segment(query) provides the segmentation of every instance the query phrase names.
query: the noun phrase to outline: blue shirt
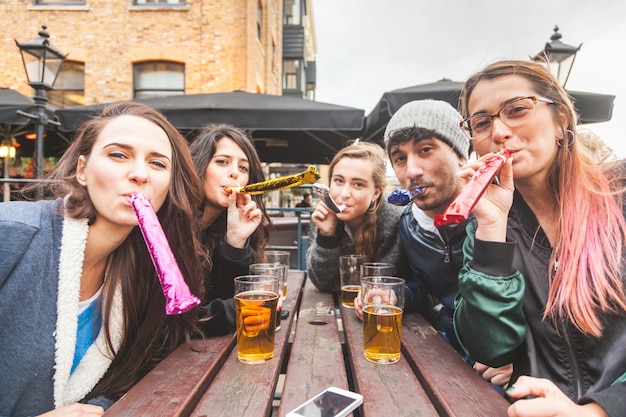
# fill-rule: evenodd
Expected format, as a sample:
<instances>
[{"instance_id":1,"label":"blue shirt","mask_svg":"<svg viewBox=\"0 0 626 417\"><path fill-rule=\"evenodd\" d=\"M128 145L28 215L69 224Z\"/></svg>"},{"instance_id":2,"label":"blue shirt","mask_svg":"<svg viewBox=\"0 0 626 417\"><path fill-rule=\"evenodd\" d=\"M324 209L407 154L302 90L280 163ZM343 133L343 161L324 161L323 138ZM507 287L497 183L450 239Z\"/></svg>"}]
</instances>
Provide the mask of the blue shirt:
<instances>
[{"instance_id":1,"label":"blue shirt","mask_svg":"<svg viewBox=\"0 0 626 417\"><path fill-rule=\"evenodd\" d=\"M98 301L97 295L91 302L78 316L78 325L75 352L71 372L72 374L88 349L93 343L98 335L102 324L101 310Z\"/></svg>"}]
</instances>

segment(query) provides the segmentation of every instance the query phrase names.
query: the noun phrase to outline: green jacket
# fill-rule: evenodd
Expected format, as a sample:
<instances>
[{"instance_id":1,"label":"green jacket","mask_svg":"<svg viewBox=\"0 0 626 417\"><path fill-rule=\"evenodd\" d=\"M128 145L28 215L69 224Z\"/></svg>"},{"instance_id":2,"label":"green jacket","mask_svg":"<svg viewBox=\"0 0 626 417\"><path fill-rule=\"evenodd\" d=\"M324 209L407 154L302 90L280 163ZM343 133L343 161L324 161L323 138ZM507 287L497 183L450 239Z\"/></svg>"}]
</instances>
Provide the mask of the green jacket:
<instances>
[{"instance_id":1,"label":"green jacket","mask_svg":"<svg viewBox=\"0 0 626 417\"><path fill-rule=\"evenodd\" d=\"M601 405L610 416L626 416L626 383L623 379L626 372L626 314L604 317L606 330L600 339L579 333L568 321L555 326L551 320L542 320L542 313L547 299L549 262L552 250L548 240L533 214L520 195L516 192L509 216L506 243L480 241L476 239L473 225L469 225L464 251L466 262L459 275L459 291L454 318L456 332L460 342L469 355L479 362L495 367L514 363L513 382L520 374L550 379L571 399L580 403L594 401Z\"/></svg>"}]
</instances>

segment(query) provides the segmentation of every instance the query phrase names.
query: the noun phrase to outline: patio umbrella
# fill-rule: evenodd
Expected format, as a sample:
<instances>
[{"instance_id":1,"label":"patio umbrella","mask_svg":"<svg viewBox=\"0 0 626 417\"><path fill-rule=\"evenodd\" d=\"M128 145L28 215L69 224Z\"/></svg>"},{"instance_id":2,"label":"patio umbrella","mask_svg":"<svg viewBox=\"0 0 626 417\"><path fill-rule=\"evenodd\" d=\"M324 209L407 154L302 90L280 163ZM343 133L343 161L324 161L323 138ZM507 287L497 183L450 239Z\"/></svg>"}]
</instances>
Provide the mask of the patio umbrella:
<instances>
[{"instance_id":1,"label":"patio umbrella","mask_svg":"<svg viewBox=\"0 0 626 417\"><path fill-rule=\"evenodd\" d=\"M34 124L32 120L17 113L18 110L29 113L33 113L35 105L33 99L15 90L7 88L0 88L0 140L7 139L9 141L11 137L16 138L20 146L18 150L18 156L33 156L35 151L35 141L26 139L26 134L35 132ZM67 146L69 142L51 128L46 130L46 140L44 140L44 153L48 156L59 156ZM51 120L54 115L54 106L46 105L46 112Z\"/></svg>"},{"instance_id":2,"label":"patio umbrella","mask_svg":"<svg viewBox=\"0 0 626 417\"><path fill-rule=\"evenodd\" d=\"M25 125L30 120L26 117L22 116L17 113L18 110L30 112L34 105L34 101L30 98L15 90L7 88L0 88L0 125L4 126L13 125Z\"/></svg>"},{"instance_id":3,"label":"patio umbrella","mask_svg":"<svg viewBox=\"0 0 626 417\"><path fill-rule=\"evenodd\" d=\"M267 162L318 163L328 163L337 151L345 145L348 140L359 136L364 127L364 111L360 109L312 101L294 97L251 93L236 91L228 93L216 93L181 95L132 100L147 105L163 113L174 126L189 137L192 132L207 124L216 123L226 123L248 130L262 159ZM104 108L106 104L73 107L57 110L56 114L61 122L61 130L65 132L74 132L81 123Z\"/></svg>"},{"instance_id":4,"label":"patio umbrella","mask_svg":"<svg viewBox=\"0 0 626 417\"><path fill-rule=\"evenodd\" d=\"M408 87L387 92L385 92L375 107L366 118L365 124L365 128L362 139L366 141L373 141L382 144L382 140L383 134L389 120L401 106L411 101L417 100L428 99L442 100L450 103L453 107L457 108L463 82L452 81L445 78L436 82Z\"/></svg>"},{"instance_id":5,"label":"patio umbrella","mask_svg":"<svg viewBox=\"0 0 626 417\"><path fill-rule=\"evenodd\" d=\"M366 118L364 132L362 136L362 140L374 141L381 144L385 129L389 120L401 106L411 101L426 99L445 100L454 107L458 108L460 94L464 83L450 80L445 78L436 82L409 87L385 92L373 110ZM609 121L612 116L615 95L610 95L576 91L567 91L570 96L579 115L579 124Z\"/></svg>"}]
</instances>

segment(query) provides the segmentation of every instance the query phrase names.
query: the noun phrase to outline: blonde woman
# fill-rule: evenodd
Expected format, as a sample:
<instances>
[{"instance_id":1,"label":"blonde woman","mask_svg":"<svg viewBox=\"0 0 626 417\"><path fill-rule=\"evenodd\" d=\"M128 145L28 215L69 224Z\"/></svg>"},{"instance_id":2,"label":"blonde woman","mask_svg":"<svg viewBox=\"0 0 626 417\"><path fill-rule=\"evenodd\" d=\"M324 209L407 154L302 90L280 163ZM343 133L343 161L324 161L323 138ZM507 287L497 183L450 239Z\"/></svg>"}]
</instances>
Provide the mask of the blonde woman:
<instances>
[{"instance_id":1,"label":"blonde woman","mask_svg":"<svg viewBox=\"0 0 626 417\"><path fill-rule=\"evenodd\" d=\"M340 213L334 213L323 202L319 202L311 217L317 229L316 236L307 253L308 275L318 289L326 292L339 290L339 256L349 254L363 254L371 261L393 263L396 267L396 275L403 276L407 270L407 264L400 246L398 225L403 209L387 203L383 195L383 190L386 184L386 162L384 150L379 145L367 142L361 142L349 146L339 151L329 165L330 195L336 203L347 207Z\"/></svg>"}]
</instances>

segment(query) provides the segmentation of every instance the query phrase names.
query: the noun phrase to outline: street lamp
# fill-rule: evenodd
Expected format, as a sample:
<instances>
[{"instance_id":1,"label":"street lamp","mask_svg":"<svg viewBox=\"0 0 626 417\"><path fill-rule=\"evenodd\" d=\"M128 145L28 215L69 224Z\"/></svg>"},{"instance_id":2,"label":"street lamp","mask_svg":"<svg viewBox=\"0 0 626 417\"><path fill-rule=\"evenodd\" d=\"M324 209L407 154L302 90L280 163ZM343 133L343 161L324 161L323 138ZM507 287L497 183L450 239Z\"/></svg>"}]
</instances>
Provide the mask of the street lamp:
<instances>
[{"instance_id":1,"label":"street lamp","mask_svg":"<svg viewBox=\"0 0 626 417\"><path fill-rule=\"evenodd\" d=\"M16 149L14 145L15 138L11 140L3 140L0 146L0 158L3 159L4 173L4 178L5 180L9 178L9 168L11 161L16 155ZM8 182L4 182L3 201L10 201L10 185Z\"/></svg>"},{"instance_id":2,"label":"street lamp","mask_svg":"<svg viewBox=\"0 0 626 417\"><path fill-rule=\"evenodd\" d=\"M566 44L560 41L562 35L558 32L559 28L555 26L550 42L546 43L544 50L531 59L533 60L546 63L561 85L565 87L569 77L577 53L582 46L582 43L577 47Z\"/></svg>"},{"instance_id":3,"label":"street lamp","mask_svg":"<svg viewBox=\"0 0 626 417\"><path fill-rule=\"evenodd\" d=\"M35 121L36 125L36 178L43 178L44 135L45 129L48 124L58 125L57 121L49 120L45 110L47 102L46 91L52 90L58 74L66 56L54 47L48 40L49 36L46 25L42 25L42 29L38 33L39 37L31 40L20 43L15 40L21 54L29 85L34 89L34 114L29 113L18 110L18 113Z\"/></svg>"}]
</instances>

